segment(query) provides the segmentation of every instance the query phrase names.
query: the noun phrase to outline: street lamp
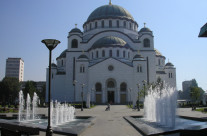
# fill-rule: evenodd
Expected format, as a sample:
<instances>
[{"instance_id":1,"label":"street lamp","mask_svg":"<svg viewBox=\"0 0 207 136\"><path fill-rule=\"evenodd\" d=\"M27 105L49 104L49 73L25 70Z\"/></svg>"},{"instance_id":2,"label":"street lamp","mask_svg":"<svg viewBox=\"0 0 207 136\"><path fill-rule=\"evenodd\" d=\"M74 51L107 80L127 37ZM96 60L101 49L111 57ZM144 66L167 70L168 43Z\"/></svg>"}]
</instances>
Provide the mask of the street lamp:
<instances>
[{"instance_id":1,"label":"street lamp","mask_svg":"<svg viewBox=\"0 0 207 136\"><path fill-rule=\"evenodd\" d=\"M92 98L91 102L92 100L92 105L94 105L94 97L93 96L94 88L91 88L91 97L92 95L91 100Z\"/></svg>"},{"instance_id":2,"label":"street lamp","mask_svg":"<svg viewBox=\"0 0 207 136\"><path fill-rule=\"evenodd\" d=\"M145 93L146 89L145 91L146 87L145 89L146 81L147 80L143 80L142 82L143 84L144 90L143 88L144 94L144 99L145 97Z\"/></svg>"},{"instance_id":3,"label":"street lamp","mask_svg":"<svg viewBox=\"0 0 207 136\"><path fill-rule=\"evenodd\" d=\"M129 104L131 108L131 92L132 88L129 88L129 95L130 99L129 97Z\"/></svg>"},{"instance_id":4,"label":"street lamp","mask_svg":"<svg viewBox=\"0 0 207 136\"><path fill-rule=\"evenodd\" d=\"M76 80L73 80L74 92L74 103L76 100L76 91L75 88L76 90L75 86L77 82Z\"/></svg>"},{"instance_id":5,"label":"street lamp","mask_svg":"<svg viewBox=\"0 0 207 136\"><path fill-rule=\"evenodd\" d=\"M81 95L82 99L81 111L83 111L83 87L85 86L84 82L82 85L81 83L82 89Z\"/></svg>"},{"instance_id":6,"label":"street lamp","mask_svg":"<svg viewBox=\"0 0 207 136\"><path fill-rule=\"evenodd\" d=\"M138 95L137 106L137 110L140 111L139 102L140 95L139 97L140 93L139 90L140 84L137 84L138 90Z\"/></svg>"},{"instance_id":7,"label":"street lamp","mask_svg":"<svg viewBox=\"0 0 207 136\"><path fill-rule=\"evenodd\" d=\"M50 114L50 110L51 106L50 108L51 94L51 61L52 51L60 42L59 40L53 39L45 39L40 42L44 43L49 50L49 78L48 93L48 124L46 132L46 136L52 136L53 130L52 132L51 123Z\"/></svg>"}]
</instances>

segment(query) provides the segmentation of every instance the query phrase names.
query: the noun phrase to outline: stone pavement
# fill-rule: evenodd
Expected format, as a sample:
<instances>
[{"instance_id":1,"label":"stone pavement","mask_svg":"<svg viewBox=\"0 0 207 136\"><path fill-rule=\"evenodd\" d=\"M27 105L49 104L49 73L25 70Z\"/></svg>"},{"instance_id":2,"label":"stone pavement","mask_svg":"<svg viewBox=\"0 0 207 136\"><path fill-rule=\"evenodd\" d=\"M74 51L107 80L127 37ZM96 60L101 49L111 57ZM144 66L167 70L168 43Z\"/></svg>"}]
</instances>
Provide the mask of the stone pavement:
<instances>
[{"instance_id":1,"label":"stone pavement","mask_svg":"<svg viewBox=\"0 0 207 136\"><path fill-rule=\"evenodd\" d=\"M130 124L123 119L123 116L139 115L143 115L143 111L142 110L139 112L135 110L130 109L125 105L111 105L111 110L109 111L105 111L106 106L102 105L98 106L97 106L91 109L84 109L84 111L80 111L80 109L77 109L76 112L76 116L96 116L96 119L93 125L85 130L80 136L143 136L133 128ZM45 132L41 132L39 136L45 136ZM53 136L60 136L62 135L53 134ZM42 111L42 113L44 113L43 109L41 109Z\"/></svg>"},{"instance_id":2,"label":"stone pavement","mask_svg":"<svg viewBox=\"0 0 207 136\"><path fill-rule=\"evenodd\" d=\"M142 115L143 113L142 111L138 112L128 108L124 105L125 106L115 105L111 105L111 110L109 111L105 111L106 106L97 106L94 108L90 110L85 110L82 112L77 111L77 115L85 115L96 116L96 120L94 125L84 131L81 135L82 136L141 136L130 124L123 119L123 116L138 115Z\"/></svg>"}]
</instances>

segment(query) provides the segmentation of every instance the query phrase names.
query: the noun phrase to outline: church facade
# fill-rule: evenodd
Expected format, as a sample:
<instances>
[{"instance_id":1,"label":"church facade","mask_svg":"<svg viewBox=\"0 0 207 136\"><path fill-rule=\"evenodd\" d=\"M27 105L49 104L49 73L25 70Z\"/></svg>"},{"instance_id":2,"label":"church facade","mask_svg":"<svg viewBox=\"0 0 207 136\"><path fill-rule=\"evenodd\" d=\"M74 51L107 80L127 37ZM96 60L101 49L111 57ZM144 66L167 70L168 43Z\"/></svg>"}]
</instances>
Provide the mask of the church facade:
<instances>
[{"instance_id":1,"label":"church facade","mask_svg":"<svg viewBox=\"0 0 207 136\"><path fill-rule=\"evenodd\" d=\"M87 101L89 100L98 104L111 103L124 104L132 100L135 105L137 98L138 92L143 88L144 84L155 83L159 77L168 85L172 87L176 87L176 70L173 64L169 62L165 62L165 57L158 50L154 48L154 39L153 32L145 26L140 29L138 24L127 10L119 6L109 3L109 5L105 5L97 8L91 13L86 21L83 25L83 31L82 31L76 27L69 32L68 37L68 46L66 50L64 50L56 60L56 64L52 63L51 90L51 98L54 100L72 102L81 102L82 100ZM48 85L48 68L47 70L47 87ZM46 92L48 93L48 87Z\"/></svg>"}]
</instances>

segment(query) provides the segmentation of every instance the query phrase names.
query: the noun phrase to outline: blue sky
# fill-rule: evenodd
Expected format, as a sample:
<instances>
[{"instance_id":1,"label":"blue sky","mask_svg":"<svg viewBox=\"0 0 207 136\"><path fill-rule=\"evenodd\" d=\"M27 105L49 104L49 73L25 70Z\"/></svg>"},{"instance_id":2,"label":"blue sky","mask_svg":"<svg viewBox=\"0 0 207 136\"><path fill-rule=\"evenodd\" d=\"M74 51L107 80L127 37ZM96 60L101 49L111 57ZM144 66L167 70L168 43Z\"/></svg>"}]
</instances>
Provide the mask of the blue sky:
<instances>
[{"instance_id":1,"label":"blue sky","mask_svg":"<svg viewBox=\"0 0 207 136\"><path fill-rule=\"evenodd\" d=\"M54 38L60 40L61 44L57 46L53 52L53 60L55 61L59 54L67 48L67 38L68 32L78 24L78 28L82 29L82 25L87 19L91 12L100 6L108 4L109 0L1 0L0 5L0 81L5 75L5 69L6 59L9 57L20 57L24 60L25 64L24 80L44 81L46 78L46 68L48 65L48 58L49 54L48 50L41 42L42 39L49 38ZM177 83L178 89L182 89L182 81L187 80L196 79L199 86L206 90L207 90L207 38L197 38L201 27L207 22L206 9L207 1L205 0L154 0L112 0L112 3L123 7L129 11L139 25L139 30L143 27L143 23L146 22L146 26L153 30L155 47L168 59L174 64L177 70Z\"/></svg>"}]
</instances>

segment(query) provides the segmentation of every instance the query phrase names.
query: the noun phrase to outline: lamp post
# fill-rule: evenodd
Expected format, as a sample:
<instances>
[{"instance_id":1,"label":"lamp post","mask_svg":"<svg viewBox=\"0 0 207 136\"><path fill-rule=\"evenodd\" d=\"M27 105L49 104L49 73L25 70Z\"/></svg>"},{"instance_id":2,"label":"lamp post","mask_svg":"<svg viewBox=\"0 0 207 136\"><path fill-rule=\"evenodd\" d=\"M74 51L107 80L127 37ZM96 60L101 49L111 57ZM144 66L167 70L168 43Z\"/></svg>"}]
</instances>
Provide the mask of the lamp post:
<instances>
[{"instance_id":1,"label":"lamp post","mask_svg":"<svg viewBox=\"0 0 207 136\"><path fill-rule=\"evenodd\" d=\"M49 50L49 78L48 93L48 124L46 132L46 136L52 136L53 131L52 130L51 125L50 110L51 106L50 108L51 94L51 61L52 51L60 42L59 40L53 39L45 39L40 42L44 43Z\"/></svg>"},{"instance_id":2,"label":"lamp post","mask_svg":"<svg viewBox=\"0 0 207 136\"><path fill-rule=\"evenodd\" d=\"M146 80L144 80L142 81L143 85L144 89L143 87L144 95L144 99L145 97L146 93L145 95L146 91L145 93L146 89L146 86L145 88L146 82Z\"/></svg>"},{"instance_id":3,"label":"lamp post","mask_svg":"<svg viewBox=\"0 0 207 136\"><path fill-rule=\"evenodd\" d=\"M77 82L76 80L73 80L74 92L74 103L76 100L76 91L75 88L76 90L75 86Z\"/></svg>"},{"instance_id":4,"label":"lamp post","mask_svg":"<svg viewBox=\"0 0 207 136\"><path fill-rule=\"evenodd\" d=\"M85 86L84 82L82 85L81 83L82 90L81 94L82 100L81 111L83 111L83 87Z\"/></svg>"},{"instance_id":5,"label":"lamp post","mask_svg":"<svg viewBox=\"0 0 207 136\"><path fill-rule=\"evenodd\" d=\"M137 84L138 89L138 93L137 106L137 110L140 111L139 102L140 95L139 97L140 93L139 90L140 84Z\"/></svg>"},{"instance_id":6,"label":"lamp post","mask_svg":"<svg viewBox=\"0 0 207 136\"><path fill-rule=\"evenodd\" d=\"M91 94L92 98L91 96L92 101L91 99L92 105L94 105L94 97L93 96L94 88L91 88Z\"/></svg>"},{"instance_id":7,"label":"lamp post","mask_svg":"<svg viewBox=\"0 0 207 136\"><path fill-rule=\"evenodd\" d=\"M129 104L131 108L131 92L132 88L129 88L129 95L130 99L129 97Z\"/></svg>"}]
</instances>

